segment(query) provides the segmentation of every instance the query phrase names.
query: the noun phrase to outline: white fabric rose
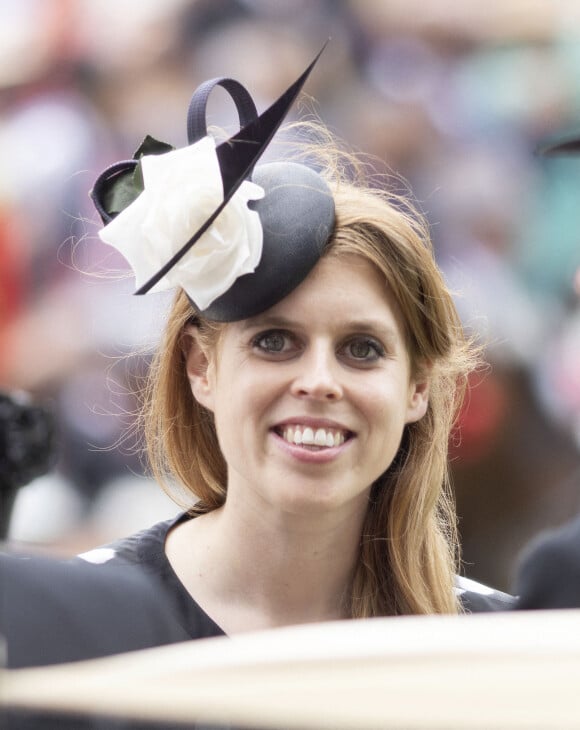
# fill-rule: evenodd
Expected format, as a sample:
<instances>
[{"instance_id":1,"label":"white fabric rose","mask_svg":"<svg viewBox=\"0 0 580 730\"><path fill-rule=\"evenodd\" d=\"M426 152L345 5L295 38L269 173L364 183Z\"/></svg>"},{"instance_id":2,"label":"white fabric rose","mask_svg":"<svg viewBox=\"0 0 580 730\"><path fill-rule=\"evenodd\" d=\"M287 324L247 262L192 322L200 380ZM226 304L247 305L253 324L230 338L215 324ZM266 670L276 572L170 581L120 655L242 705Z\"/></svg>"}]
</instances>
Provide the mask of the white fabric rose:
<instances>
[{"instance_id":1,"label":"white fabric rose","mask_svg":"<svg viewBox=\"0 0 580 730\"><path fill-rule=\"evenodd\" d=\"M190 146L159 155L146 155L141 158L145 191L99 232L100 238L120 251L134 270L137 288L147 282L196 232L223 201L223 186L213 138L208 136ZM238 277L254 271L262 256L263 232L258 213L247 208L248 201L262 198L264 194L262 187L245 180L213 224L183 257L150 291L159 291L178 286L183 288L200 309L204 309L230 288Z\"/></svg>"}]
</instances>

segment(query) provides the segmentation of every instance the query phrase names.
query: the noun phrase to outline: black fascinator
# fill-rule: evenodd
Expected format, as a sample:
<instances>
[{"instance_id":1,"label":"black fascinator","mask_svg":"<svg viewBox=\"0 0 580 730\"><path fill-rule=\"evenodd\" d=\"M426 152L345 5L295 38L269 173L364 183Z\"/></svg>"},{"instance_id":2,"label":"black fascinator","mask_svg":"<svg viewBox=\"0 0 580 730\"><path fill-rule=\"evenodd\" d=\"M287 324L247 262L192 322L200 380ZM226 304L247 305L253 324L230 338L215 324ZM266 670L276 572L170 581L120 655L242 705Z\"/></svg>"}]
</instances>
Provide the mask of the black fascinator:
<instances>
[{"instance_id":1,"label":"black fascinator","mask_svg":"<svg viewBox=\"0 0 580 730\"><path fill-rule=\"evenodd\" d=\"M137 294L174 287L183 287L195 309L213 321L235 321L259 314L275 304L297 287L317 263L334 227L334 202L327 184L318 173L304 165L285 161L256 165L289 110L318 59L322 50L296 81L260 116L249 93L238 81L221 77L202 84L193 94L187 118L188 147L178 149L147 136L131 160L116 163L100 174L90 194L105 226L98 235L119 250L132 266L137 280ZM240 132L218 145L206 132L206 104L214 87L222 86L234 100L240 123Z\"/></svg>"}]
</instances>

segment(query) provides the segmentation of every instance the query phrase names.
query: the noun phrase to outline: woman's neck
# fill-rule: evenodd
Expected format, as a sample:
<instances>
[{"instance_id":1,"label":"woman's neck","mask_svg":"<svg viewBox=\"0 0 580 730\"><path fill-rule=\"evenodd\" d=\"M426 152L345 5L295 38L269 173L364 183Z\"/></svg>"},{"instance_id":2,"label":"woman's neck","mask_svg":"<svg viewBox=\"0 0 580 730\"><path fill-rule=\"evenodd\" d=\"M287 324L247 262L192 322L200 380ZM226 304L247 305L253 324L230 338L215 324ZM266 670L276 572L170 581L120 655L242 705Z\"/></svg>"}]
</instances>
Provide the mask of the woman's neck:
<instances>
[{"instance_id":1,"label":"woman's neck","mask_svg":"<svg viewBox=\"0 0 580 730\"><path fill-rule=\"evenodd\" d=\"M364 509L360 504L348 510L318 514L292 514L251 504L251 500L238 501L230 497L223 507L180 526L169 536L166 551L177 574L196 601L228 634L291 624L346 618L345 602L358 556Z\"/></svg>"}]
</instances>

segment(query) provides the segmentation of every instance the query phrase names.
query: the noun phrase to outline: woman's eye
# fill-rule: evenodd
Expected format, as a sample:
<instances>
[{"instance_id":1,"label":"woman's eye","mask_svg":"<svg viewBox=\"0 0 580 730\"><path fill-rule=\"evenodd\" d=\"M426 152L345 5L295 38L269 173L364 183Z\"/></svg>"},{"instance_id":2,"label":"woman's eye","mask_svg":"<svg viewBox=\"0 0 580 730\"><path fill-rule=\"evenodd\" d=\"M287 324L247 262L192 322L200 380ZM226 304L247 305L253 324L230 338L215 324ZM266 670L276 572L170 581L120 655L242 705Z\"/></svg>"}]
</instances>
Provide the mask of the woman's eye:
<instances>
[{"instance_id":1,"label":"woman's eye","mask_svg":"<svg viewBox=\"0 0 580 730\"><path fill-rule=\"evenodd\" d=\"M264 352L275 354L287 352L292 349L292 341L289 335L284 332L276 330L258 334L252 341L252 346Z\"/></svg>"},{"instance_id":2,"label":"woman's eye","mask_svg":"<svg viewBox=\"0 0 580 730\"><path fill-rule=\"evenodd\" d=\"M357 338L350 341L345 345L344 350L349 357L355 360L360 361L371 362L376 360L385 356L385 351L382 345L376 340L369 338Z\"/></svg>"}]
</instances>

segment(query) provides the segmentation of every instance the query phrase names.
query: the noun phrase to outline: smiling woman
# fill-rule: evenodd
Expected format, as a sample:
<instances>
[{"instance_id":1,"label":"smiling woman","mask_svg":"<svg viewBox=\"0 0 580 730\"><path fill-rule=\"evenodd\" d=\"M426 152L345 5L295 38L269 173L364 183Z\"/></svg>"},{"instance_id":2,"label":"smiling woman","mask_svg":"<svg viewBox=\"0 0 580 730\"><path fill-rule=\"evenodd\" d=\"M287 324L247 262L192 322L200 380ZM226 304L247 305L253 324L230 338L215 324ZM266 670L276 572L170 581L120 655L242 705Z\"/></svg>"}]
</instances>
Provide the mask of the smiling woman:
<instances>
[{"instance_id":1,"label":"smiling woman","mask_svg":"<svg viewBox=\"0 0 580 730\"><path fill-rule=\"evenodd\" d=\"M355 157L340 155L323 129L307 151L312 167L294 161L254 165L297 92L296 85L259 118L246 91L232 80L217 80L230 92L240 112L241 132L218 147L205 133L205 103L215 81L194 94L188 125L191 145L210 157L199 174L167 147L150 139L142 158L104 172L92 194L106 225L100 237L125 253L139 274L139 291L179 284L163 340L151 368L144 401L143 420L152 472L169 491L176 483L195 496L195 506L177 518L113 545L111 563L134 562L157 573L191 637L342 618L501 609L511 605L511 598L458 577L458 546L447 472L447 445L469 372L477 365L477 353L463 332L454 304L435 262L426 226L405 200L338 173L359 168ZM205 168L221 171L224 196L171 196L171 180L197 176L196 186L202 188ZM152 214L156 189L164 190L163 215ZM163 222L174 203L180 234ZM161 187L149 177L156 168L165 172ZM228 226L218 226L220 209L228 212ZM163 156L159 165L147 161L150 153ZM146 235L145 250L136 244Z\"/></svg>"}]
</instances>

